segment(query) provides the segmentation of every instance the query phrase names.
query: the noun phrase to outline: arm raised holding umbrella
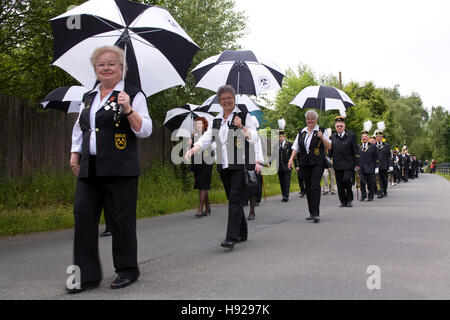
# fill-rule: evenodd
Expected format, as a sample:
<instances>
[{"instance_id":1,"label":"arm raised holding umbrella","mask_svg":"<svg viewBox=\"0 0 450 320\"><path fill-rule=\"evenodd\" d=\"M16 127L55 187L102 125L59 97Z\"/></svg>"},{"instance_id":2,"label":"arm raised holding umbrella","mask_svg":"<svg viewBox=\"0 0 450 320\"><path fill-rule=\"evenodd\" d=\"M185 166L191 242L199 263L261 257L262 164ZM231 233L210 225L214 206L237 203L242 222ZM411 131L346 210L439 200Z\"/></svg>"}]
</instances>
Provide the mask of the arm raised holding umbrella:
<instances>
[{"instance_id":1,"label":"arm raised holding umbrella","mask_svg":"<svg viewBox=\"0 0 450 320\"><path fill-rule=\"evenodd\" d=\"M115 46L106 46L96 49L90 59L98 81L94 89L84 95L79 116L73 128L70 165L78 177L74 207L75 224L74 243L74 264L81 268L81 287L77 289L68 288L69 293L75 293L98 286L102 278L97 242L98 219L103 208L113 234L113 256L117 277L111 284L112 289L125 287L137 280L140 274L137 259L136 214L137 192L139 170L138 147L138 138L146 138L152 133L152 122L148 112L145 95L138 89L129 85L123 81L123 50ZM120 104L123 109L123 116L118 119L113 118Z\"/></svg>"}]
</instances>

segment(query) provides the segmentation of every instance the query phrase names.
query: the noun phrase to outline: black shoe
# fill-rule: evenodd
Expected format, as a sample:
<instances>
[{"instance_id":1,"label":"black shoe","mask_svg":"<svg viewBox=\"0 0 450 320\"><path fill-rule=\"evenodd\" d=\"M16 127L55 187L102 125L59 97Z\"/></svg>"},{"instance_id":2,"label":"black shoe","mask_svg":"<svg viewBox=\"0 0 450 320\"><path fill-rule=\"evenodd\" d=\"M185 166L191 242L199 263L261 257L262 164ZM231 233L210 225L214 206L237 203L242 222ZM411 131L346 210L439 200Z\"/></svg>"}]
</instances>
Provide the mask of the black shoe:
<instances>
[{"instance_id":1,"label":"black shoe","mask_svg":"<svg viewBox=\"0 0 450 320\"><path fill-rule=\"evenodd\" d=\"M303 194L302 192L300 195L300 198L304 198L305 196L304 192Z\"/></svg>"},{"instance_id":2,"label":"black shoe","mask_svg":"<svg viewBox=\"0 0 450 320\"><path fill-rule=\"evenodd\" d=\"M137 281L137 279L133 279L123 278L120 276L118 276L111 284L111 289L118 289L126 287Z\"/></svg>"},{"instance_id":3,"label":"black shoe","mask_svg":"<svg viewBox=\"0 0 450 320\"><path fill-rule=\"evenodd\" d=\"M318 216L314 216L313 221L314 219L314 223L319 223L320 222L320 218Z\"/></svg>"},{"instance_id":4,"label":"black shoe","mask_svg":"<svg viewBox=\"0 0 450 320\"><path fill-rule=\"evenodd\" d=\"M347 204L345 203L341 203L339 207L347 207Z\"/></svg>"},{"instance_id":5,"label":"black shoe","mask_svg":"<svg viewBox=\"0 0 450 320\"><path fill-rule=\"evenodd\" d=\"M358 201L364 201L365 199L366 198L362 198Z\"/></svg>"},{"instance_id":6,"label":"black shoe","mask_svg":"<svg viewBox=\"0 0 450 320\"><path fill-rule=\"evenodd\" d=\"M313 220L314 218L311 214L310 216L305 219L307 220Z\"/></svg>"},{"instance_id":7,"label":"black shoe","mask_svg":"<svg viewBox=\"0 0 450 320\"><path fill-rule=\"evenodd\" d=\"M231 241L223 241L221 244L221 246L232 250L234 247L235 242Z\"/></svg>"},{"instance_id":8,"label":"black shoe","mask_svg":"<svg viewBox=\"0 0 450 320\"><path fill-rule=\"evenodd\" d=\"M256 202L255 205L255 206L259 206L260 204L260 202Z\"/></svg>"},{"instance_id":9,"label":"black shoe","mask_svg":"<svg viewBox=\"0 0 450 320\"><path fill-rule=\"evenodd\" d=\"M103 237L112 236L112 232L107 229L106 228L104 232L100 234L100 237Z\"/></svg>"},{"instance_id":10,"label":"black shoe","mask_svg":"<svg viewBox=\"0 0 450 320\"><path fill-rule=\"evenodd\" d=\"M239 243L247 241L248 235L243 235L245 236L241 236L238 240L239 241L235 241L235 243Z\"/></svg>"},{"instance_id":11,"label":"black shoe","mask_svg":"<svg viewBox=\"0 0 450 320\"><path fill-rule=\"evenodd\" d=\"M207 211L202 212L201 216L209 216L211 212L211 209L210 209Z\"/></svg>"},{"instance_id":12,"label":"black shoe","mask_svg":"<svg viewBox=\"0 0 450 320\"><path fill-rule=\"evenodd\" d=\"M347 207L353 207L353 203L351 201L347 203Z\"/></svg>"},{"instance_id":13,"label":"black shoe","mask_svg":"<svg viewBox=\"0 0 450 320\"><path fill-rule=\"evenodd\" d=\"M388 192L384 193L384 197L387 197L388 196L387 193Z\"/></svg>"},{"instance_id":14,"label":"black shoe","mask_svg":"<svg viewBox=\"0 0 450 320\"><path fill-rule=\"evenodd\" d=\"M368 201L373 201L373 198L369 198Z\"/></svg>"},{"instance_id":15,"label":"black shoe","mask_svg":"<svg viewBox=\"0 0 450 320\"><path fill-rule=\"evenodd\" d=\"M250 221L252 220L255 220L255 214L249 214L248 218L246 219Z\"/></svg>"},{"instance_id":16,"label":"black shoe","mask_svg":"<svg viewBox=\"0 0 450 320\"><path fill-rule=\"evenodd\" d=\"M383 197L382 193L381 195L380 193L378 196L378 199L382 199Z\"/></svg>"},{"instance_id":17,"label":"black shoe","mask_svg":"<svg viewBox=\"0 0 450 320\"><path fill-rule=\"evenodd\" d=\"M67 293L70 294L74 294L79 293L84 291L93 289L97 288L100 284L100 281L95 281L97 282L88 282L81 285L80 289L73 288L73 289L66 288Z\"/></svg>"}]
</instances>

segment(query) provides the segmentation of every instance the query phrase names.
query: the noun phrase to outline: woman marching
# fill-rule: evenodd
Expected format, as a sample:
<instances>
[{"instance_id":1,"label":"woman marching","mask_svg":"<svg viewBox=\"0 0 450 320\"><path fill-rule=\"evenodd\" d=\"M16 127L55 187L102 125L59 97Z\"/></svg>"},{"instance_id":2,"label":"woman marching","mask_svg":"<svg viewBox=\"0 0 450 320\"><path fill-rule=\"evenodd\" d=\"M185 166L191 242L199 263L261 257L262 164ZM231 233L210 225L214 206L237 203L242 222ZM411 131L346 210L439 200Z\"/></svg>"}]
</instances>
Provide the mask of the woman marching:
<instances>
[{"instance_id":1,"label":"woman marching","mask_svg":"<svg viewBox=\"0 0 450 320\"><path fill-rule=\"evenodd\" d=\"M112 246L114 267L117 276L111 284L112 289L123 288L136 281L140 274L137 257L136 213L138 178L140 172L138 153L138 138L146 138L152 133L152 122L149 116L145 95L138 89L130 86L123 81L124 51L117 46L104 46L95 50L90 58L98 83L94 89L85 94L78 119L73 127L70 163L74 175L78 177L74 205L75 230L74 235L74 264L80 268L81 283L80 287L68 288L68 293L76 293L99 286L102 276L98 247L98 226L100 216L103 208L113 236ZM123 114L118 116L119 105L123 106Z\"/></svg>"},{"instance_id":2,"label":"woman marching","mask_svg":"<svg viewBox=\"0 0 450 320\"><path fill-rule=\"evenodd\" d=\"M312 220L316 223L320 222L319 211L321 191L321 186L320 184L325 166L326 156L325 149L330 150L331 144L328 134L325 129L321 128L317 125L318 116L317 112L313 110L308 110L305 115L307 126L300 131L292 147L293 151L288 164L290 170L293 166L294 158L298 156L299 165L304 175L306 192L309 212L310 214L307 220Z\"/></svg>"},{"instance_id":3,"label":"woman marching","mask_svg":"<svg viewBox=\"0 0 450 320\"><path fill-rule=\"evenodd\" d=\"M235 94L235 89L229 85L224 85L218 89L217 94L222 110L213 120L213 122L203 136L195 143L193 148L186 152L185 159L187 161L196 153L207 149L214 140L217 145L216 150L217 162L217 166L228 200L228 222L226 236L225 240L220 245L226 248L233 249L235 244L241 242L246 241L248 236L247 223L244 212L245 192L245 170L253 170L255 167L254 149L252 145L256 143L258 139L256 128L248 112L242 112L236 105ZM259 164L256 164L256 171L260 170Z\"/></svg>"},{"instance_id":4,"label":"woman marching","mask_svg":"<svg viewBox=\"0 0 450 320\"><path fill-rule=\"evenodd\" d=\"M199 205L195 217L199 218L210 215L211 210L208 191L211 187L211 181L214 159L211 154L211 148L202 153L194 155L190 170L194 173L195 180L194 189L199 189ZM202 117L199 117L194 120L194 133L191 142L191 147L205 133L208 127L208 122L206 118Z\"/></svg>"}]
</instances>

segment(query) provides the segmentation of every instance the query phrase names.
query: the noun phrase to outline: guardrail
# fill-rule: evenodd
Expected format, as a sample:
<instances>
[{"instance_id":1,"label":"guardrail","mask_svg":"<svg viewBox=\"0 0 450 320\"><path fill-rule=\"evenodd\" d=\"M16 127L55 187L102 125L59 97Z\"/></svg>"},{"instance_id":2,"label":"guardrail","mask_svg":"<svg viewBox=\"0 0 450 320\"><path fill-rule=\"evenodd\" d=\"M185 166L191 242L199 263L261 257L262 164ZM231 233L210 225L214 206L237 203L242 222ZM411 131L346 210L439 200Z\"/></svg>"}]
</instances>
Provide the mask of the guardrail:
<instances>
[{"instance_id":1,"label":"guardrail","mask_svg":"<svg viewBox=\"0 0 450 320\"><path fill-rule=\"evenodd\" d=\"M436 167L436 172L443 174L450 174L450 163L441 163L443 164L438 164Z\"/></svg>"}]
</instances>

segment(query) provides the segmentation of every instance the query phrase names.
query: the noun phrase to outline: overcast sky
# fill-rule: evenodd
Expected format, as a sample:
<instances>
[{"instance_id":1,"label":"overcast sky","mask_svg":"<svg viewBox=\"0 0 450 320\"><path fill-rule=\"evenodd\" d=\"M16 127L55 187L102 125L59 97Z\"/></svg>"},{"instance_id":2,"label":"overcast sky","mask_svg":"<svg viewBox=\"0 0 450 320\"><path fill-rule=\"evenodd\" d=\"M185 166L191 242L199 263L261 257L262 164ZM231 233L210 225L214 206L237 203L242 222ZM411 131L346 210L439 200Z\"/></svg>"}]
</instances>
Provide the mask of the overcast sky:
<instances>
[{"instance_id":1,"label":"overcast sky","mask_svg":"<svg viewBox=\"0 0 450 320\"><path fill-rule=\"evenodd\" d=\"M253 50L273 60L284 69L289 67L295 70L300 63L309 65L317 75L332 73L336 75L341 70L344 84L353 80L358 82L373 81L378 87L392 87L398 83L401 95L409 95L413 92L419 93L425 108L441 105L450 111L450 0L430 0L426 1L408 0L267 0L235 0L237 9L247 13L249 32L247 37L239 41L244 49Z\"/></svg>"}]
</instances>

